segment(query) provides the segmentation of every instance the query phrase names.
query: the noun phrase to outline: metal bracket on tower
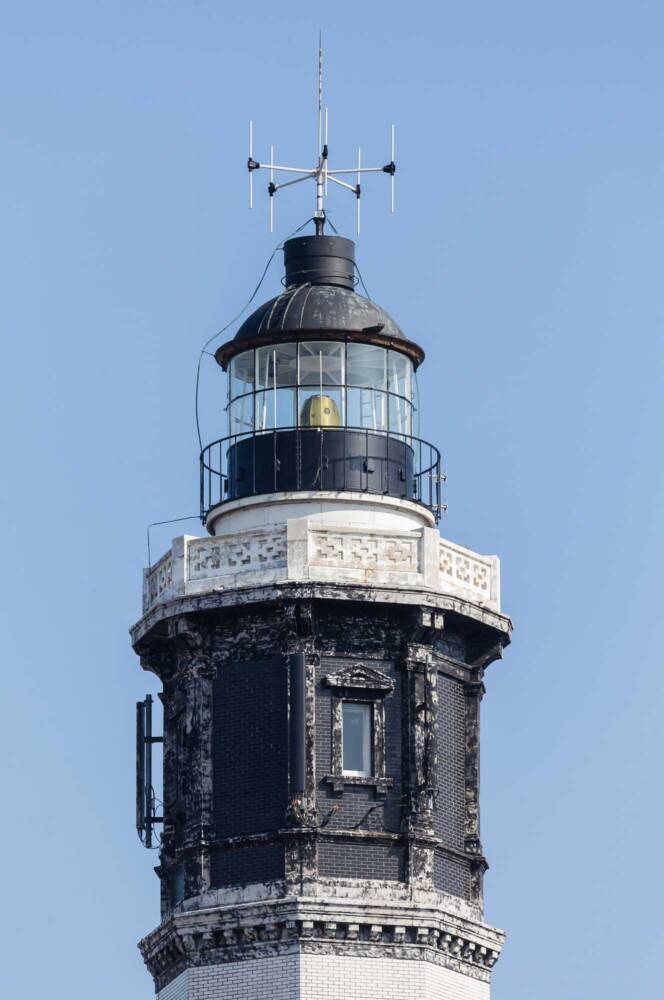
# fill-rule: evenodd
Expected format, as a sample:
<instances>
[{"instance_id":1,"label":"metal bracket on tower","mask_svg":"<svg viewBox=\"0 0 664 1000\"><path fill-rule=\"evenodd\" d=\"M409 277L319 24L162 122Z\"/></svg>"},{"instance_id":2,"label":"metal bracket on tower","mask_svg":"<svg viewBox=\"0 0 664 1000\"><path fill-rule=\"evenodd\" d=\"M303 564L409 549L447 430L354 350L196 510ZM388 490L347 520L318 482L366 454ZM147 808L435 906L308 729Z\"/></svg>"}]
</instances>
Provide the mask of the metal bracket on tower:
<instances>
[{"instance_id":1,"label":"metal bracket on tower","mask_svg":"<svg viewBox=\"0 0 664 1000\"><path fill-rule=\"evenodd\" d=\"M249 176L249 207L253 209L253 175L256 170L269 169L269 230L274 231L274 196L278 191L307 180L314 180L316 187L316 200L313 218L317 235L322 235L326 219L325 200L328 195L328 186L330 182L351 192L356 197L356 222L358 236L360 231L361 174L384 173L390 176L390 207L392 214L395 209L395 125L390 126L390 161L383 166L363 167L361 149L358 149L357 167L329 168L329 121L328 108L323 106L323 55L321 34L319 42L316 164L310 168L281 165L274 162L274 146L270 147L270 163L258 162L253 155L253 120L249 124L249 151L247 165ZM296 174L291 180L275 183L275 173ZM348 183L342 175L348 175L356 173L356 184Z\"/></svg>"},{"instance_id":2,"label":"metal bracket on tower","mask_svg":"<svg viewBox=\"0 0 664 1000\"><path fill-rule=\"evenodd\" d=\"M146 848L153 848L153 828L156 823L163 823L163 817L156 814L156 798L152 782L152 748L155 743L163 743L163 737L152 736L152 696L148 694L144 701L136 702L136 826L139 837Z\"/></svg>"}]
</instances>

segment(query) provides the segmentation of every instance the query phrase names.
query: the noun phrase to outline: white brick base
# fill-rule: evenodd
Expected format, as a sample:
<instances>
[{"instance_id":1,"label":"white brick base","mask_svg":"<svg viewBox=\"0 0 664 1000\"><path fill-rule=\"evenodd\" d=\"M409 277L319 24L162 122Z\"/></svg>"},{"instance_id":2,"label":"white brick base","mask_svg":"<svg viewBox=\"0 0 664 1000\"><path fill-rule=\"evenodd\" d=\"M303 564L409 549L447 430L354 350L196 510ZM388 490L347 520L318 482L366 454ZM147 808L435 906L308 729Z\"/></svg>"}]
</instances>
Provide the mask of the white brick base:
<instances>
[{"instance_id":1,"label":"white brick base","mask_svg":"<svg viewBox=\"0 0 664 1000\"><path fill-rule=\"evenodd\" d=\"M157 1000L343 1000L455 1000L489 1000L489 984L425 961L389 958L382 959L310 954L293 954L214 966L193 968L183 973L157 994Z\"/></svg>"},{"instance_id":2,"label":"white brick base","mask_svg":"<svg viewBox=\"0 0 664 1000\"><path fill-rule=\"evenodd\" d=\"M158 1000L187 1000L191 995L189 991L189 971L187 970L180 975L170 983L161 991L157 994Z\"/></svg>"}]
</instances>

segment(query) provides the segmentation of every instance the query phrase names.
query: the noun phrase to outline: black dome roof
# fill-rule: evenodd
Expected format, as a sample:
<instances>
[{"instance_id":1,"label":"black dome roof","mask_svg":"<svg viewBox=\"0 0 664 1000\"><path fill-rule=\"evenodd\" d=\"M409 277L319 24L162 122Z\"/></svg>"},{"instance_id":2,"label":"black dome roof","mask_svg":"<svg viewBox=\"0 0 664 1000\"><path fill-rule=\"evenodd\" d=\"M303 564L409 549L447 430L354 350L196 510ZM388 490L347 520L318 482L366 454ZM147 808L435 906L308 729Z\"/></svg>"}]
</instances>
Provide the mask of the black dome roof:
<instances>
[{"instance_id":1,"label":"black dome roof","mask_svg":"<svg viewBox=\"0 0 664 1000\"><path fill-rule=\"evenodd\" d=\"M365 330L382 334L391 338L405 339L404 333L388 313L372 301L347 288L334 285L306 283L288 288L279 295L262 305L246 319L237 332L235 341L257 336L268 336L273 333L323 330L360 333Z\"/></svg>"},{"instance_id":2,"label":"black dome roof","mask_svg":"<svg viewBox=\"0 0 664 1000\"><path fill-rule=\"evenodd\" d=\"M390 346L410 356L417 367L425 355L420 347L408 339L392 317L373 301L354 292L355 274L355 246L352 241L341 237L316 235L291 239L284 244L286 287L282 293L260 306L243 322L233 339L220 347L215 356L224 369L229 360L241 351L265 343L283 342L294 336L300 339L338 339L341 334L347 339Z\"/></svg>"}]
</instances>

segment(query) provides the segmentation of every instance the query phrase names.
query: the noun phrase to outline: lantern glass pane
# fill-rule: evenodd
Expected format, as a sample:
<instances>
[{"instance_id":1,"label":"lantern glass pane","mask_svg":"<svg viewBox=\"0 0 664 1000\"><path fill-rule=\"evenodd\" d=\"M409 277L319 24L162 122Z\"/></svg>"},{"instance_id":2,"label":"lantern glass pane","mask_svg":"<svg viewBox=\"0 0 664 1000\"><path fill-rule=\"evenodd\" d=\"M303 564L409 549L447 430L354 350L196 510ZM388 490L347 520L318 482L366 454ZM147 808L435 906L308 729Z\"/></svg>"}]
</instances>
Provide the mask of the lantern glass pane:
<instances>
[{"instance_id":1,"label":"lantern glass pane","mask_svg":"<svg viewBox=\"0 0 664 1000\"><path fill-rule=\"evenodd\" d=\"M230 398L233 399L238 396L253 390L254 384L254 350L240 354L233 358L230 364Z\"/></svg>"},{"instance_id":2,"label":"lantern glass pane","mask_svg":"<svg viewBox=\"0 0 664 1000\"><path fill-rule=\"evenodd\" d=\"M299 385L342 385L344 377L344 356L345 344L338 342L305 342L299 344Z\"/></svg>"},{"instance_id":3,"label":"lantern glass pane","mask_svg":"<svg viewBox=\"0 0 664 1000\"><path fill-rule=\"evenodd\" d=\"M256 390L297 385L297 344L282 344L267 346L256 350Z\"/></svg>"},{"instance_id":4,"label":"lantern glass pane","mask_svg":"<svg viewBox=\"0 0 664 1000\"><path fill-rule=\"evenodd\" d=\"M371 775L371 705L364 703L342 702L342 733L343 737L342 752L342 769L345 774L367 776Z\"/></svg>"},{"instance_id":5,"label":"lantern glass pane","mask_svg":"<svg viewBox=\"0 0 664 1000\"><path fill-rule=\"evenodd\" d=\"M373 345L350 343L347 346L347 385L362 386L381 390L386 388L386 359L387 351L383 348Z\"/></svg>"}]
</instances>

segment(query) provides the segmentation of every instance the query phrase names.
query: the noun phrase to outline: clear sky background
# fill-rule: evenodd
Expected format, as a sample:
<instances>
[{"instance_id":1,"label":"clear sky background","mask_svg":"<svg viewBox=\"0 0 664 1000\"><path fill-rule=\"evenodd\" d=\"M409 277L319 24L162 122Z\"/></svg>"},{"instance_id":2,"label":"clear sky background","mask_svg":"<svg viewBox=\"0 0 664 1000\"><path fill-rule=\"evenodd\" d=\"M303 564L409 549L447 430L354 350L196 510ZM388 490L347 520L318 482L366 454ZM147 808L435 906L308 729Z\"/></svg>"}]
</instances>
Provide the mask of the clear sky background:
<instances>
[{"instance_id":1,"label":"clear sky background","mask_svg":"<svg viewBox=\"0 0 664 1000\"><path fill-rule=\"evenodd\" d=\"M369 291L428 352L421 374L422 433L443 448L449 475L446 537L502 559L504 609L515 619L514 643L488 673L483 713L483 842L492 867L486 878L487 918L510 933L494 977L493 1000L618 1000L661 996L662 917L662 426L662 247L664 239L664 12L659 2L348 3L314 4L191 2L28 2L4 5L0 46L0 136L3 501L8 530L3 541L0 759L3 795L0 995L7 1000L139 1000L152 994L135 942L158 922L157 857L140 848L134 829L134 701L157 686L131 652L127 628L139 617L146 523L197 511L197 457L193 412L195 364L200 345L242 308L273 246L311 214L310 196L296 189L279 198L274 236L267 232L267 201L259 175L254 213L246 210L246 128L254 117L258 158L275 142L278 154L296 162L314 154L317 30L325 31L332 155L352 163L359 142L367 160L386 161L389 122L398 126L397 215L389 216L386 178L367 181L358 258ZM224 376L207 358L203 374L203 437L221 435ZM353 236L354 200L340 192L331 209L339 230ZM161 553L181 527L154 533L153 552ZM263 287L265 299L280 289L277 261Z\"/></svg>"}]
</instances>

